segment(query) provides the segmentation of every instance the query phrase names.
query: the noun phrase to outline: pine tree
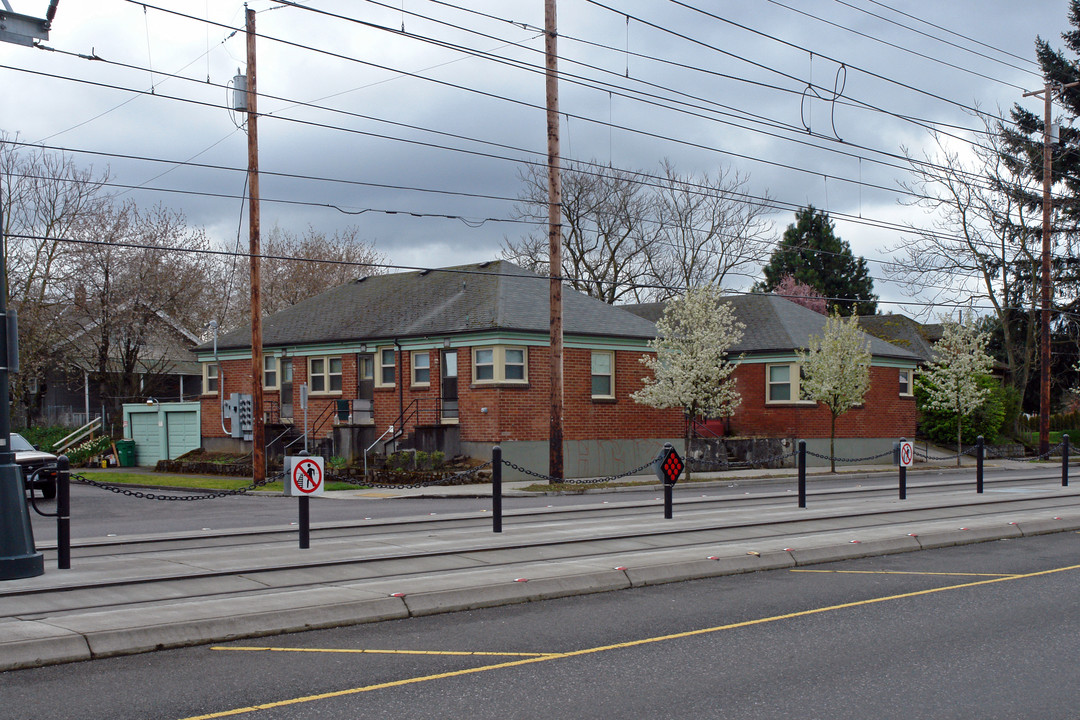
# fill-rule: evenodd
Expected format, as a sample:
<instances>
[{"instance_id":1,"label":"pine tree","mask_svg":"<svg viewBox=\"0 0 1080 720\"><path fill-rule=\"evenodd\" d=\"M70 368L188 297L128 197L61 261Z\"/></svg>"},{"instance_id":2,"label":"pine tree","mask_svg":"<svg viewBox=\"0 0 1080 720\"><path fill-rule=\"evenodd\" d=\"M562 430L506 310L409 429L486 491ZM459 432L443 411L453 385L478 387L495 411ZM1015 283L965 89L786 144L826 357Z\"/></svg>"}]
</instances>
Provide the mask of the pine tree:
<instances>
[{"instance_id":1,"label":"pine tree","mask_svg":"<svg viewBox=\"0 0 1080 720\"><path fill-rule=\"evenodd\" d=\"M877 297L873 292L873 283L863 258L854 256L848 243L835 235L833 224L826 213L809 206L796 212L796 222L787 228L779 245L763 269L764 280L755 286L755 290L767 291L781 283L786 275L819 291L828 299L830 309L844 316L875 314Z\"/></svg>"}]
</instances>

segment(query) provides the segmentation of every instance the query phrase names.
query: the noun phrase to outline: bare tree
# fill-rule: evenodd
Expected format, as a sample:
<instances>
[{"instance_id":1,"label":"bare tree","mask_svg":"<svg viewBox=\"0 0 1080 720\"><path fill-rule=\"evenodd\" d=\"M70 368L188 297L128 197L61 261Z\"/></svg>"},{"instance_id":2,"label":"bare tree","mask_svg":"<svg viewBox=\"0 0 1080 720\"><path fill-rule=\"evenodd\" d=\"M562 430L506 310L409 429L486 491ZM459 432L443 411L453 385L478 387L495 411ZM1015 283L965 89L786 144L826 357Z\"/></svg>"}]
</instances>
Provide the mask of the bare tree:
<instances>
[{"instance_id":1,"label":"bare tree","mask_svg":"<svg viewBox=\"0 0 1080 720\"><path fill-rule=\"evenodd\" d=\"M329 235L310 226L301 235L274 224L262 237L261 286L262 311L265 317L327 290L362 276L382 274L387 270L381 265L387 262L386 256L376 251L374 244L359 239L359 229L352 225ZM224 328L240 327L250 322L250 278L246 257L225 263L223 287L227 290L219 298L219 321Z\"/></svg>"},{"instance_id":2,"label":"bare tree","mask_svg":"<svg viewBox=\"0 0 1080 720\"><path fill-rule=\"evenodd\" d=\"M951 147L947 138L933 133L937 149L920 160L908 154L913 180L902 185L919 198L910 204L924 207L931 216L930 227L911 227L915 233L890 249L901 257L885 269L892 278L908 285L912 295L931 292L934 304L965 304L974 298L989 301L1004 335L1004 347L1014 386L1023 393L1034 365L1037 346L1036 323L1018 319L1034 317L1038 300L1040 211L1031 209L1018 195L1035 190L1030 180L1012 173L1005 161L999 122L980 114L986 132L978 132L970 157Z\"/></svg>"},{"instance_id":3,"label":"bare tree","mask_svg":"<svg viewBox=\"0 0 1080 720\"><path fill-rule=\"evenodd\" d=\"M83 244L66 258L72 280L67 300L69 310L63 315L67 325L65 347L69 355L91 370L91 378L97 383L102 399L111 401L115 417L122 403L158 394L166 375L174 373L187 348L194 343L203 325L213 316L215 287L208 280L207 264L214 261L201 253L211 245L203 229L188 226L182 213L158 206L143 212L132 202L108 205L72 229L72 235Z\"/></svg>"},{"instance_id":4,"label":"bare tree","mask_svg":"<svg viewBox=\"0 0 1080 720\"><path fill-rule=\"evenodd\" d=\"M643 300L639 283L648 276L649 260L648 247L651 241L644 227L651 212L651 199L635 173L607 166L567 162L562 175L563 221L563 275L570 287L609 303L630 299ZM520 218L543 222L547 216L547 169L538 165L527 165L520 173L523 186L517 211ZM505 240L503 257L539 274L548 275L548 242L546 234L535 233L517 240Z\"/></svg>"},{"instance_id":5,"label":"bare tree","mask_svg":"<svg viewBox=\"0 0 1080 720\"><path fill-rule=\"evenodd\" d=\"M108 199L103 186L109 174L79 167L67 156L21 145L7 135L0 135L0 203L3 207L3 227L7 240L5 251L8 304L19 313L20 372L11 376L11 394L28 419L38 415L46 387L43 381L48 371L62 364L63 358L58 354L63 331L61 317L63 290L70 277L70 269L63 259L72 249L67 241L75 227L100 211Z\"/></svg>"},{"instance_id":6,"label":"bare tree","mask_svg":"<svg viewBox=\"0 0 1080 720\"><path fill-rule=\"evenodd\" d=\"M743 269L756 268L768 255L763 236L769 229L762 200L749 201L744 191L749 179L736 172L721 168L716 175L681 175L672 163L664 161L657 176L591 163L568 163L563 172L563 202L564 246L562 274L570 286L606 302L664 300L681 295L689 288L720 285L727 275ZM520 172L523 185L517 209L519 218L542 222L547 218L547 177L543 166L529 165ZM516 240L505 238L502 257L541 274L547 274L548 240L539 232Z\"/></svg>"},{"instance_id":7,"label":"bare tree","mask_svg":"<svg viewBox=\"0 0 1080 720\"><path fill-rule=\"evenodd\" d=\"M768 258L771 248L764 237L772 228L765 218L767 198L750 199L747 194L748 177L728 168L720 167L715 174L687 175L679 174L673 164L666 160L662 164L662 175L655 193L655 221L658 226L653 241L656 246L652 268L657 284L672 289L665 292L668 298L691 288L722 285L729 274L756 269Z\"/></svg>"}]
</instances>

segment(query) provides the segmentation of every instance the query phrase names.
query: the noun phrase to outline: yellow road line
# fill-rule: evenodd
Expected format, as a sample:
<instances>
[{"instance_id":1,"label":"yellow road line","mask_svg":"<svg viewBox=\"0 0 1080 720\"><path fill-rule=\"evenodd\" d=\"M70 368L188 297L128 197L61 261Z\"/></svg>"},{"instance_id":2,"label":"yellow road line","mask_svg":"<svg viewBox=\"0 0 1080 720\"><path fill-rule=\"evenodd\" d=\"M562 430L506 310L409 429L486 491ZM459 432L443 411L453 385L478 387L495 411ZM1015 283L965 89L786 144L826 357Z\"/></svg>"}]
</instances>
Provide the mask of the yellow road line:
<instances>
[{"instance_id":1,"label":"yellow road line","mask_svg":"<svg viewBox=\"0 0 1080 720\"><path fill-rule=\"evenodd\" d=\"M790 572L803 573L825 573L848 574L878 574L901 575L949 576L966 576L1010 578L1019 576L1015 574L999 573L977 573L955 572L927 572L905 571L867 571L845 570L822 570L800 569L794 569Z\"/></svg>"},{"instance_id":2,"label":"yellow road line","mask_svg":"<svg viewBox=\"0 0 1080 720\"><path fill-rule=\"evenodd\" d=\"M416 677L277 701L186 718L182 720L210 720L352 695L384 689L485 672L622 649L715 633L735 629L898 600L1016 580L1035 578L1068 571L1080 570L1080 565L1072 565L1043 571L993 578L846 603L723 625L584 649L447 672Z\"/></svg>"},{"instance_id":3,"label":"yellow road line","mask_svg":"<svg viewBox=\"0 0 1080 720\"><path fill-rule=\"evenodd\" d=\"M497 652L479 651L437 651L415 650L363 649L335 649L244 646L214 646L209 649L217 651L269 652L322 653L371 654L429 655L436 656L491 656L514 657L546 657L554 653Z\"/></svg>"}]
</instances>

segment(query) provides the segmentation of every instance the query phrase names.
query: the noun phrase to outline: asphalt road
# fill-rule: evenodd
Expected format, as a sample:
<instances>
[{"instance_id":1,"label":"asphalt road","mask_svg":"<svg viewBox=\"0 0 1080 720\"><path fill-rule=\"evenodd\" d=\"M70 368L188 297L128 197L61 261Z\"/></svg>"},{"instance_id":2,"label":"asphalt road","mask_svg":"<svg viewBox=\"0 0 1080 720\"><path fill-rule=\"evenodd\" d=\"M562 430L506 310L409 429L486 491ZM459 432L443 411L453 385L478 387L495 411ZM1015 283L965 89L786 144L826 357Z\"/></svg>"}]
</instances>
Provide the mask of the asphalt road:
<instances>
[{"instance_id":1,"label":"asphalt road","mask_svg":"<svg viewBox=\"0 0 1080 720\"><path fill-rule=\"evenodd\" d=\"M1080 533L1050 535L637 589L528 604L268 638L0 674L0 717L14 720L236 717L262 720L386 718L858 718L1076 718L1080 700Z\"/></svg>"},{"instance_id":2,"label":"asphalt road","mask_svg":"<svg viewBox=\"0 0 1080 720\"><path fill-rule=\"evenodd\" d=\"M208 530L237 530L247 528L288 528L297 522L296 499L269 495L237 496L192 502L147 500L76 484L72 486L72 540ZM457 513L481 513L491 510L490 498L353 498L346 500L312 498L311 523L320 523ZM721 486L704 487L683 483L675 487L675 502L689 498L788 494L796 496L795 477L725 481ZM662 493L655 489L636 492L504 498L504 511L529 508L600 505L605 503L654 501ZM871 475L810 476L807 484L811 493L842 488L877 488L894 493L898 484L895 472ZM1059 468L1035 466L1029 469L986 471L987 488L1004 487L1013 490L1022 489L1025 483L1035 478L1060 479ZM964 481L974 485L974 469L940 470L908 473L909 498L932 490L926 487L932 483ZM55 541L56 520L31 513L36 542L45 543ZM55 503L38 501L44 511L54 511ZM142 491L183 496L177 491Z\"/></svg>"}]
</instances>

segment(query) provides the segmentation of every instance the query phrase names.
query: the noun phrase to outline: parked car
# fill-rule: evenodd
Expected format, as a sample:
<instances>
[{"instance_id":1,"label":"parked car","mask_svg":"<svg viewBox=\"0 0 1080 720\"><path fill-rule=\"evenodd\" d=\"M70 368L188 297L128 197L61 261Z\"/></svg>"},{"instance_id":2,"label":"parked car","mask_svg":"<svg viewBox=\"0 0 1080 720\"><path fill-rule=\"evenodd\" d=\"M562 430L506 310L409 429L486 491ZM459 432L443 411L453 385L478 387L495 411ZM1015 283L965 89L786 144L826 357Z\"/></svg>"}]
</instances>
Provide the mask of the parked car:
<instances>
[{"instance_id":1,"label":"parked car","mask_svg":"<svg viewBox=\"0 0 1080 720\"><path fill-rule=\"evenodd\" d=\"M36 471L40 470L32 482L32 486L41 490L43 497L47 499L55 498L57 491L56 471L55 467L57 459L56 455L39 450L17 432L10 435L11 448L15 455L15 463L21 468L24 481L29 487L30 479Z\"/></svg>"}]
</instances>

